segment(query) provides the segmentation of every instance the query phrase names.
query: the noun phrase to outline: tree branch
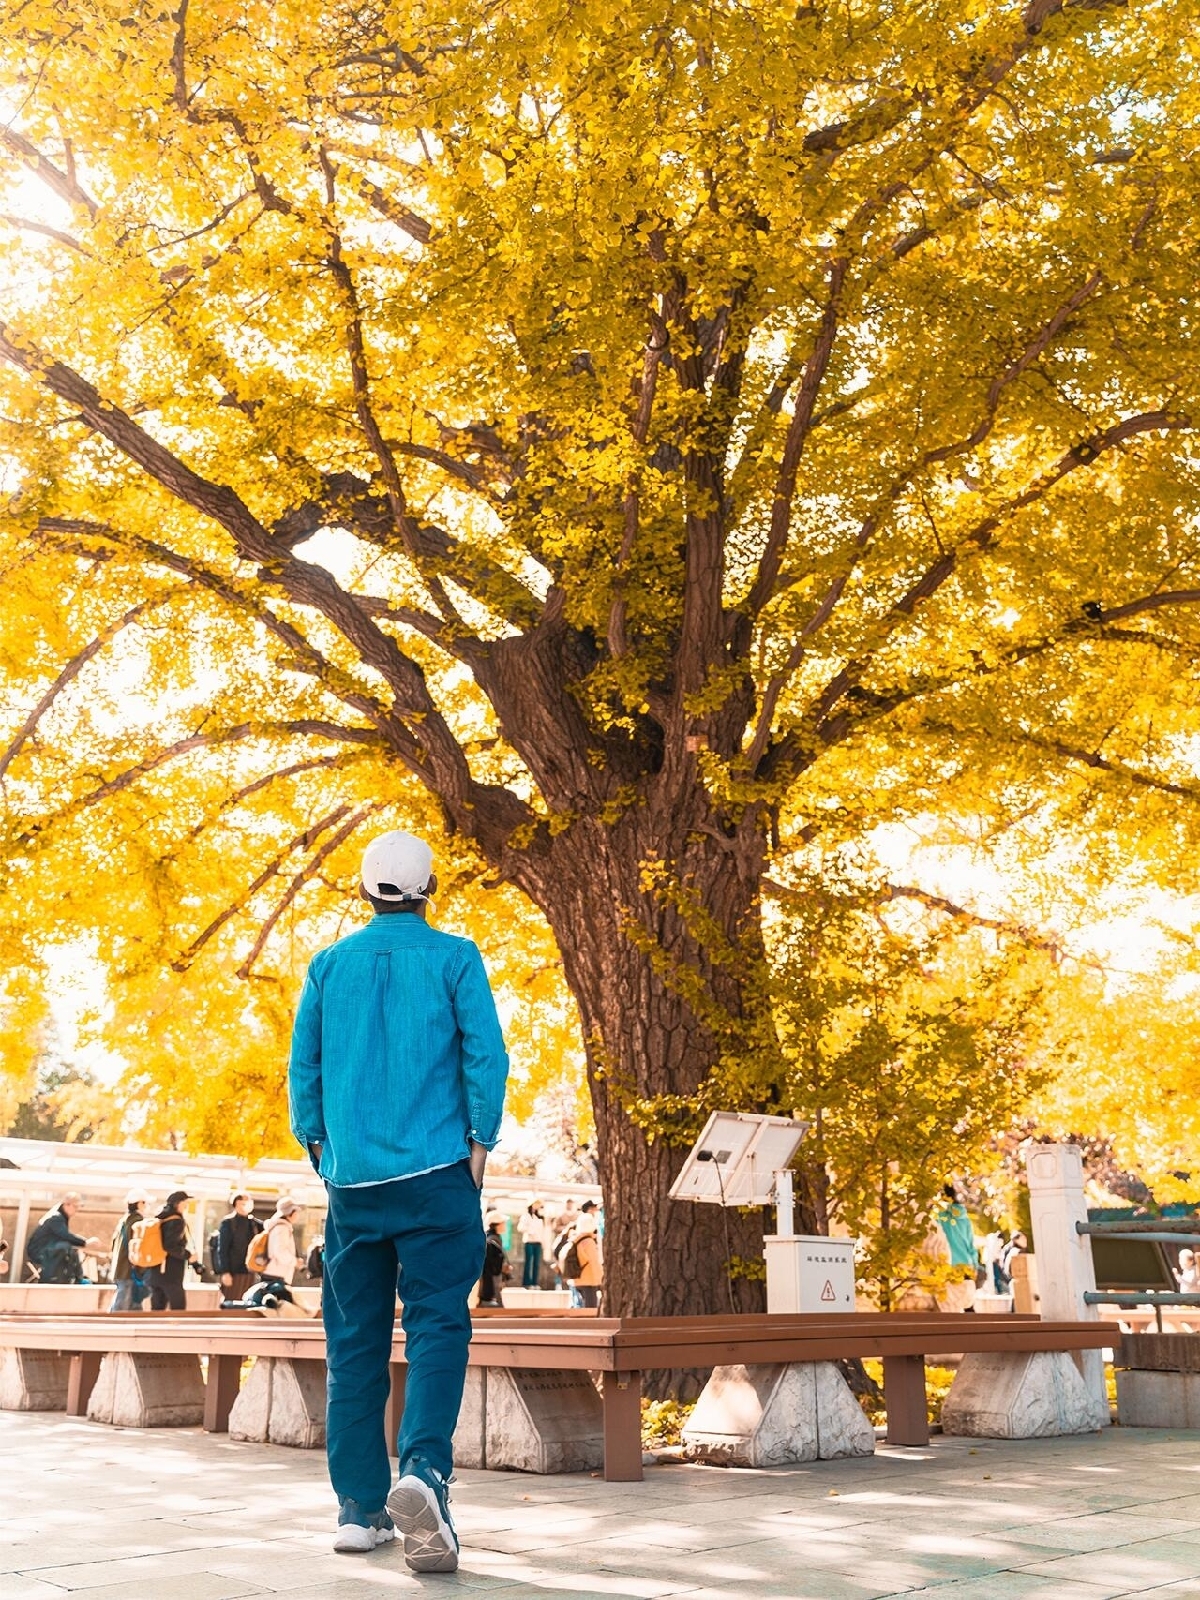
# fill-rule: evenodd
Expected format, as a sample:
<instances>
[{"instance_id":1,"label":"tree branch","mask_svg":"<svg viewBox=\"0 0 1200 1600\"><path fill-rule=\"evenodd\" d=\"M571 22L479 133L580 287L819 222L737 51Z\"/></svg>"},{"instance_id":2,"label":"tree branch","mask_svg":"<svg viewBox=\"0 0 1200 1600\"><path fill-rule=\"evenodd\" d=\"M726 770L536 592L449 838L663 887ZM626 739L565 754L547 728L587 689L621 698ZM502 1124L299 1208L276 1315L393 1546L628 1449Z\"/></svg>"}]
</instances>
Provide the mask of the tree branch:
<instances>
[{"instance_id":1,"label":"tree branch","mask_svg":"<svg viewBox=\"0 0 1200 1600\"><path fill-rule=\"evenodd\" d=\"M172 494L196 510L218 522L230 534L240 555L245 559L268 562L278 557L278 549L267 532L232 488L210 482L192 470L144 430L124 410L103 399L93 385L69 367L42 354L30 342L15 336L6 325L0 322L0 355L72 406L85 422Z\"/></svg>"},{"instance_id":2,"label":"tree branch","mask_svg":"<svg viewBox=\"0 0 1200 1600\"><path fill-rule=\"evenodd\" d=\"M1052 752L1080 765L1118 777L1134 786L1194 801L1200 802L1200 788L1173 783L1152 776L1100 755L1098 751L1090 751L1061 741L1023 732L1016 735L1021 741Z\"/></svg>"},{"instance_id":3,"label":"tree branch","mask_svg":"<svg viewBox=\"0 0 1200 1600\"><path fill-rule=\"evenodd\" d=\"M316 823L296 836L275 855L264 869L231 905L226 907L192 942L184 951L171 962L172 969L177 972L187 971L197 955L225 924L246 907L253 898L278 872L283 863L298 849L309 847L324 833L341 821L351 808L343 802Z\"/></svg>"},{"instance_id":4,"label":"tree branch","mask_svg":"<svg viewBox=\"0 0 1200 1600\"><path fill-rule=\"evenodd\" d=\"M609 649L614 659L622 658L629 649L626 633L626 599L624 589L624 574L636 540L640 513L640 493L639 474L635 471L628 480L623 503L623 532L615 572L612 598L606 632ZM669 332L661 312L651 312L651 334L644 348L640 382L635 386L637 402L629 432L637 446L644 446L648 435L657 386L657 371L669 341Z\"/></svg>"},{"instance_id":5,"label":"tree branch","mask_svg":"<svg viewBox=\"0 0 1200 1600\"><path fill-rule=\"evenodd\" d=\"M272 525L271 532L280 545L290 550L326 525L341 525L366 542L386 550L395 549L394 525L387 497L372 492L370 482L350 472L340 472L323 476L320 494L287 512ZM541 603L523 583L483 552L460 543L440 527L422 521L415 532L422 562L438 566L474 599L522 633L535 625L542 612ZM382 602L358 597L371 614L387 614L379 609Z\"/></svg>"},{"instance_id":6,"label":"tree branch","mask_svg":"<svg viewBox=\"0 0 1200 1600\"><path fill-rule=\"evenodd\" d=\"M1028 947L1043 950L1059 961L1066 953L1057 939L1039 933L1023 924L1004 919L989 917L963 907L948 899L917 887L889 883L884 887L886 900L911 899L931 909L940 911L957 920L1016 938Z\"/></svg>"},{"instance_id":7,"label":"tree branch","mask_svg":"<svg viewBox=\"0 0 1200 1600\"><path fill-rule=\"evenodd\" d=\"M1148 595L1112 608L1102 607L1099 614L1094 619L1099 625L1106 625L1149 611L1174 606L1200 603L1200 590L1180 590Z\"/></svg>"},{"instance_id":8,"label":"tree branch","mask_svg":"<svg viewBox=\"0 0 1200 1600\"><path fill-rule=\"evenodd\" d=\"M86 665L113 639L149 609L168 600L181 591L174 589L140 602L110 623L66 664L26 718L0 758L0 781L4 778L11 764L60 694L75 680Z\"/></svg>"},{"instance_id":9,"label":"tree branch","mask_svg":"<svg viewBox=\"0 0 1200 1600\"><path fill-rule=\"evenodd\" d=\"M239 555L262 562L261 579L281 585L292 599L320 610L353 644L364 661L378 670L395 694L401 711L420 720L425 738L423 749L403 721L392 715L387 729L412 770L445 799L462 803L470 787L468 766L455 738L430 698L423 673L326 570L291 557L280 563L280 547L232 489L203 479L143 430L122 409L102 400L96 388L71 369L43 356L30 345L14 340L0 323L0 354L78 409L85 421L184 503L219 522L233 536Z\"/></svg>"},{"instance_id":10,"label":"tree branch","mask_svg":"<svg viewBox=\"0 0 1200 1600\"><path fill-rule=\"evenodd\" d=\"M374 209L410 237L423 246L428 244L433 231L430 223L390 196L376 184L363 178L358 178L358 187Z\"/></svg>"},{"instance_id":11,"label":"tree branch","mask_svg":"<svg viewBox=\"0 0 1200 1600\"><path fill-rule=\"evenodd\" d=\"M774 491L767 542L747 604L750 616L757 616L774 593L789 534L799 463L812 421L817 396L830 362L837 330L840 299L848 268L848 260L840 258L830 263L828 293L812 348L802 368L795 406L785 437L783 453Z\"/></svg>"},{"instance_id":12,"label":"tree branch","mask_svg":"<svg viewBox=\"0 0 1200 1600\"><path fill-rule=\"evenodd\" d=\"M922 602L935 594L957 567L960 555L970 545L982 550L989 548L1005 519L1043 499L1049 491L1071 473L1094 462L1099 456L1146 432L1190 430L1193 424L1190 418L1160 410L1130 417L1101 430L1070 448L1028 489L980 522L957 547L946 552L926 572L893 606L892 615L897 619L911 616Z\"/></svg>"},{"instance_id":13,"label":"tree branch","mask_svg":"<svg viewBox=\"0 0 1200 1600\"><path fill-rule=\"evenodd\" d=\"M362 806L333 834L327 839L303 868L293 878L281 900L263 923L245 960L237 970L237 976L245 981L251 977L253 967L275 926L306 884L317 875L326 859L349 838L365 819L383 808L384 802L376 801Z\"/></svg>"},{"instance_id":14,"label":"tree branch","mask_svg":"<svg viewBox=\"0 0 1200 1600\"><path fill-rule=\"evenodd\" d=\"M5 212L0 219L15 230L33 233L50 239L89 259L92 254L80 242L71 235L51 226Z\"/></svg>"},{"instance_id":15,"label":"tree branch","mask_svg":"<svg viewBox=\"0 0 1200 1600\"><path fill-rule=\"evenodd\" d=\"M856 687L868 665L898 627L911 618L921 603L937 592L956 569L963 552L970 547L986 551L1007 519L1040 500L1068 475L1141 433L1192 428L1192 419L1159 410L1122 420L1072 447L1028 488L984 519L952 549L947 551L896 601L880 621L878 637L870 649L844 664L814 700L803 718L811 736L807 742L794 730L765 749L753 771L758 778L774 778L796 759L812 760L818 747L840 742L858 723L849 715L839 718L836 726L828 720L840 700L852 691L876 711L893 709L899 704L929 690L927 686L895 696L867 695ZM1053 641L1019 646L1013 656L1019 658L1050 647ZM1082 618L1069 623L1064 632L1082 632L1087 624Z\"/></svg>"},{"instance_id":16,"label":"tree branch","mask_svg":"<svg viewBox=\"0 0 1200 1600\"><path fill-rule=\"evenodd\" d=\"M252 738L287 737L316 737L334 741L385 748L383 739L372 729L348 727L317 718L298 718L289 720L246 723L211 732L197 732L157 751L71 802L55 814L42 817L21 835L18 842L27 846L52 823L91 808L130 787L133 783L171 761L198 749L218 747Z\"/></svg>"},{"instance_id":17,"label":"tree branch","mask_svg":"<svg viewBox=\"0 0 1200 1600\"><path fill-rule=\"evenodd\" d=\"M382 728L386 727L389 715L386 706L358 687L294 626L248 592L236 579L219 574L201 562L137 534L78 519L44 518L38 524L39 532L67 534L75 538L92 538L121 550L132 550L152 562L187 577L189 582L219 597L225 604L252 617L284 644L296 656L298 668L311 672L332 694ZM86 546L76 546L80 553L91 554Z\"/></svg>"},{"instance_id":18,"label":"tree branch","mask_svg":"<svg viewBox=\"0 0 1200 1600\"><path fill-rule=\"evenodd\" d=\"M63 172L27 138L11 126L0 127L0 141L12 151L53 191L71 204L84 207L93 220L98 213L100 204L75 180L73 172Z\"/></svg>"},{"instance_id":19,"label":"tree branch","mask_svg":"<svg viewBox=\"0 0 1200 1600\"><path fill-rule=\"evenodd\" d=\"M254 795L278 781L312 771L340 769L345 766L346 758L340 753L298 761L259 777L224 798L218 809L218 814L222 814L239 806ZM186 842L193 841L211 825L211 819L205 819L194 826L185 837Z\"/></svg>"},{"instance_id":20,"label":"tree branch","mask_svg":"<svg viewBox=\"0 0 1200 1600\"><path fill-rule=\"evenodd\" d=\"M365 348L361 310L352 274L343 257L340 238L332 234L328 266L341 292L347 309L347 341L356 414L361 428L378 462L394 526L405 550L445 618L470 640L475 637L458 612L439 577L421 559L418 523L411 515L394 456L375 417L371 401L371 386Z\"/></svg>"}]
</instances>

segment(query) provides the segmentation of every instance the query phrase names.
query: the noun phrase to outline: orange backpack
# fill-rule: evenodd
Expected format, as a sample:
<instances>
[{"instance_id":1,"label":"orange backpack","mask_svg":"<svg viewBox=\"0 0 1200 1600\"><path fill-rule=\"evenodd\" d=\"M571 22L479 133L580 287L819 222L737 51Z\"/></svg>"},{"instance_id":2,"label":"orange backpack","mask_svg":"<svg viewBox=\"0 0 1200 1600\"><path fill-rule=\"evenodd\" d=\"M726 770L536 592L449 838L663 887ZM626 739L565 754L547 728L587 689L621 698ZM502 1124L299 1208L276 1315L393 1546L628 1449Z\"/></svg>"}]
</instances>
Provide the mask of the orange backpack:
<instances>
[{"instance_id":1,"label":"orange backpack","mask_svg":"<svg viewBox=\"0 0 1200 1600\"><path fill-rule=\"evenodd\" d=\"M263 1274L267 1272L270 1245L269 1240L270 1228L265 1228L253 1236L247 1247L245 1260L247 1272Z\"/></svg>"},{"instance_id":2,"label":"orange backpack","mask_svg":"<svg viewBox=\"0 0 1200 1600\"><path fill-rule=\"evenodd\" d=\"M163 1266L167 1258L162 1238L162 1219L155 1217L137 1222L130 1230L128 1248L128 1257L131 1265L139 1269Z\"/></svg>"}]
</instances>

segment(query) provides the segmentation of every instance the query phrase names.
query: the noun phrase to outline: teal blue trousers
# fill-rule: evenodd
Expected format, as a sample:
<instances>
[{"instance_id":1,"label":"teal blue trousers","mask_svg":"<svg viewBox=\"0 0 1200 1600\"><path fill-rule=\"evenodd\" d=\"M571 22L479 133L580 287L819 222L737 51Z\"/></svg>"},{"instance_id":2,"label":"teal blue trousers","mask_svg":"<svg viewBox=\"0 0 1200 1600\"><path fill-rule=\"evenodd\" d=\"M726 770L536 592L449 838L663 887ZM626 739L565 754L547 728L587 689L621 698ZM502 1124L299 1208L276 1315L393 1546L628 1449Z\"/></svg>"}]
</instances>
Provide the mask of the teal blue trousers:
<instances>
[{"instance_id":1,"label":"teal blue trousers","mask_svg":"<svg viewBox=\"0 0 1200 1600\"><path fill-rule=\"evenodd\" d=\"M328 1361L327 1452L332 1485L344 1507L349 1500L367 1517L382 1509L393 1482L385 1432L396 1293L401 1299L407 1370L404 1410L397 1444L401 1471L411 1456L419 1455L445 1476L452 1470L452 1438L461 1404L471 1333L468 1297L483 1268L484 1236L479 1193L466 1161L417 1176L359 1188L329 1186L322 1305Z\"/></svg>"}]
</instances>

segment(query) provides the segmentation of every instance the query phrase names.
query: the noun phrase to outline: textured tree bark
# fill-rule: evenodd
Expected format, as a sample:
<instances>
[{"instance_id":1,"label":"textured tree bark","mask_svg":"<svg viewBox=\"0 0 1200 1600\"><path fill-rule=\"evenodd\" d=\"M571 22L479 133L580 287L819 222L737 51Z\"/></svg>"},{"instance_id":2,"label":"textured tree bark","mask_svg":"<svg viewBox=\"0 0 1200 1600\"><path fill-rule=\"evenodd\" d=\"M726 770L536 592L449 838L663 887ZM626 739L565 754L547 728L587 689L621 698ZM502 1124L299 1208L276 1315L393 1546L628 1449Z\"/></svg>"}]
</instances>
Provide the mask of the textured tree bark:
<instances>
[{"instance_id":1,"label":"textured tree bark","mask_svg":"<svg viewBox=\"0 0 1200 1600\"><path fill-rule=\"evenodd\" d=\"M598 1160L606 1207L605 1306L616 1315L670 1315L762 1310L763 1283L730 1274L730 1258L761 1259L764 1214L670 1200L668 1193L692 1141L693 1116L681 1133L650 1138L629 1115L630 1100L664 1095L693 1096L729 1043L670 982L632 930L653 936L661 955L704 981L719 1009L736 1025L750 1006L743 974L715 960L688 921L643 884L644 864L658 858L686 886L725 939L750 963L761 952L757 892L763 844L750 824L730 840L692 805L670 818L636 807L613 825L583 821L556 842L527 887L550 921L562 951L567 978L580 1009L597 1130Z\"/></svg>"}]
</instances>

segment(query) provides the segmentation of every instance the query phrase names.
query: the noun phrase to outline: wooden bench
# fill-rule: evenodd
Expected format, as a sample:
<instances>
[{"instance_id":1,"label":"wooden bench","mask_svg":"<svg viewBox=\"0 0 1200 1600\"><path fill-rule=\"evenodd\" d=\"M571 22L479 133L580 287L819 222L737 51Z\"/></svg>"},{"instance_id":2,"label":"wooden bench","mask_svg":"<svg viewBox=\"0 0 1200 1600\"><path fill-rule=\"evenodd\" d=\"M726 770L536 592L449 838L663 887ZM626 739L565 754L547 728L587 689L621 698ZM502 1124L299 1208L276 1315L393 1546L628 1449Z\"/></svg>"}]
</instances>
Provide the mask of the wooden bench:
<instances>
[{"instance_id":1,"label":"wooden bench","mask_svg":"<svg viewBox=\"0 0 1200 1600\"><path fill-rule=\"evenodd\" d=\"M829 1362L851 1357L882 1358L889 1443L916 1446L929 1443L923 1363L930 1356L984 1352L1072 1351L1101 1348L1112 1342L1112 1329L1097 1322L1048 1322L1025 1316L922 1313L680 1317L664 1319L496 1314L476 1320L469 1361L473 1366L602 1373L604 1476L610 1481L634 1481L642 1478L641 1415L642 1375L656 1369L710 1369L717 1366ZM214 1432L227 1431L244 1359L253 1356L317 1362L325 1359L324 1330L318 1321L267 1321L251 1315L224 1313L212 1316L159 1314L44 1316L33 1314L0 1316L0 1347L69 1354L68 1413L83 1416L104 1354L114 1352L204 1356L208 1361L203 1427ZM392 1352L392 1389L387 1432L394 1439L403 1405L405 1366L404 1334L397 1322Z\"/></svg>"}]
</instances>

